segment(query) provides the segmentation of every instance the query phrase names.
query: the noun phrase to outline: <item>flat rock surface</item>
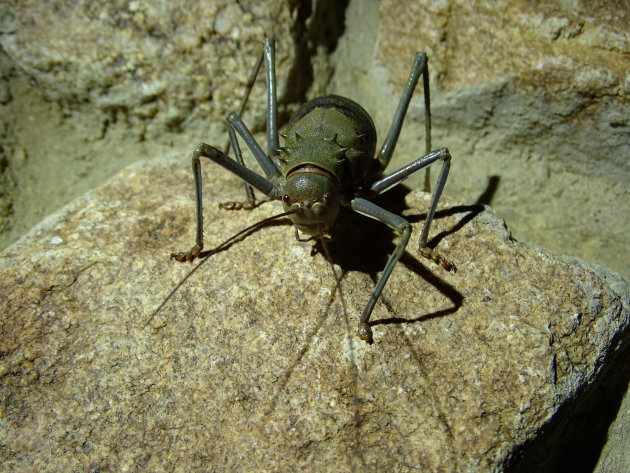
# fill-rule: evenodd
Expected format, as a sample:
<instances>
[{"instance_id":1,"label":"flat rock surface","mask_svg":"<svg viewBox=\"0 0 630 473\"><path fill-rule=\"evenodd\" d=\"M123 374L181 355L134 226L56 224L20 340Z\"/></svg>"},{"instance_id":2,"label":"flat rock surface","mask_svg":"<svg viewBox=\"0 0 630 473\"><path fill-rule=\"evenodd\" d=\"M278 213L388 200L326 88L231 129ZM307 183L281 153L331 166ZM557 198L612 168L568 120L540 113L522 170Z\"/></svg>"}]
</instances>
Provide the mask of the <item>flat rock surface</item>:
<instances>
[{"instance_id":1,"label":"flat rock surface","mask_svg":"<svg viewBox=\"0 0 630 473\"><path fill-rule=\"evenodd\" d=\"M4 471L323 471L501 471L513 448L534 437L562 404L595 379L618 343L628 337L628 283L613 273L559 258L512 240L503 222L488 208L443 200L432 232L432 244L459 267L452 275L419 256L417 244L429 196L402 188L391 191L382 205L407 217L416 227L408 249L392 276L373 314L375 344L369 345L355 338L357 320L396 240L386 227L358 216L344 215L329 249L341 279L343 303L327 260L318 244L295 242L292 226L281 221L261 229L208 260L156 315L154 310L191 267L168 259L169 252L188 250L194 239L194 201L189 161L180 154L130 167L99 189L77 199L2 253L0 293L0 465ZM280 211L279 204L267 201L249 213L218 210L216 203L239 198L242 189L235 177L208 165L205 183L206 244L209 249L250 224Z\"/></svg>"}]
</instances>

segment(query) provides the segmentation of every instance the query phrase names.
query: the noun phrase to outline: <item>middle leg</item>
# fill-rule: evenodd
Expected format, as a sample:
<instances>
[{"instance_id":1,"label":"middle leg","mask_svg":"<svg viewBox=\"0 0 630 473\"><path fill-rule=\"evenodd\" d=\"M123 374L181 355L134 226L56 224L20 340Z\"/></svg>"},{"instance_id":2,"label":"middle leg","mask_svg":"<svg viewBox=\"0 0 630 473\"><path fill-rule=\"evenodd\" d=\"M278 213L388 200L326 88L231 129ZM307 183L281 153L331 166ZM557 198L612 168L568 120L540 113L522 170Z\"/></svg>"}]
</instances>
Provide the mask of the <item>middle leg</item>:
<instances>
[{"instance_id":1,"label":"middle leg","mask_svg":"<svg viewBox=\"0 0 630 473\"><path fill-rule=\"evenodd\" d=\"M433 221L436 209L447 180L450 168L451 156L447 148L443 148L433 151L417 159L408 165L392 173L373 182L369 190L376 195L380 194L395 186L415 172L429 166L437 161L442 161L442 166L435 187L420 238L419 249L421 255L433 261L449 271L456 271L455 265L448 260L442 257L432 249L428 247L428 237L430 228Z\"/></svg>"}]
</instances>

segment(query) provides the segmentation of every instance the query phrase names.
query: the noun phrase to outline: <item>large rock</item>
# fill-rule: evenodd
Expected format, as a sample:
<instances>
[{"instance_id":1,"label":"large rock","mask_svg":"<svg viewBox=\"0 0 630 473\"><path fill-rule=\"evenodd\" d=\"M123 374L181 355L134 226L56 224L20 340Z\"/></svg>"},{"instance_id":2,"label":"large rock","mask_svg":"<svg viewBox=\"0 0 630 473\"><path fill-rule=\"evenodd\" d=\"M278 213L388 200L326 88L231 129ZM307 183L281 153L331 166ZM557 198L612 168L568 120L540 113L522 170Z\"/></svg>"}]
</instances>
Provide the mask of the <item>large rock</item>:
<instances>
[{"instance_id":1,"label":"large rock","mask_svg":"<svg viewBox=\"0 0 630 473\"><path fill-rule=\"evenodd\" d=\"M291 25L289 5L276 0L233 2L220 2L156 0L148 3L95 1L87 3L58 0L44 3L30 0L11 6L5 5L0 9L0 37L3 48L49 100L69 105L88 102L97 110L109 112L138 126L146 120L155 124L177 126L193 115L198 118L222 117L239 106L240 95L233 92L245 83L256 57L260 54L262 38L269 32L288 38ZM288 57L291 50L289 46L280 53L279 62L288 67L291 63ZM264 103L262 96L252 98L254 108L260 110Z\"/></svg>"},{"instance_id":2,"label":"large rock","mask_svg":"<svg viewBox=\"0 0 630 473\"><path fill-rule=\"evenodd\" d=\"M617 255L627 252L628 150L630 104L628 100L630 60L629 10L613 2L525 2L518 0L495 2L381 0L286 2L279 0L224 2L155 0L151 2L28 0L0 3L0 171L0 245L4 247L65 202L93 188L136 159L163 155L168 148L192 146L223 126L226 113L237 108L263 36L274 33L278 41L278 75L282 122L304 100L323 93L341 93L362 103L374 117L381 137L385 134L416 50L429 53L433 92L434 144L449 147L460 160L449 181L448 193L465 202L474 200L490 182L495 183L493 206L518 237L605 266L630 277L630 261ZM394 162L409 161L423 149L421 100L413 102ZM260 83L253 91L247 113L247 124L260 125L265 100ZM64 176L64 186L58 186L50 176Z\"/></svg>"},{"instance_id":3,"label":"large rock","mask_svg":"<svg viewBox=\"0 0 630 473\"><path fill-rule=\"evenodd\" d=\"M281 222L262 229L208 260L181 288L157 315L154 310L191 267L168 259L169 252L189 249L194 235L192 183L187 159L170 157L131 166L102 187L82 197L42 223L2 254L0 363L2 411L0 428L1 464L4 471L267 471L504 471L511 454L526 442L533 442L552 418L562 424L562 405L575 400L608 368L617 348L628 339L629 284L613 273L518 243L489 208L443 200L432 234L438 250L457 264L458 273L450 274L419 257L416 244L429 196L400 189L391 191L383 205L408 217L416 229L407 252L395 270L373 315L375 343L369 346L355 337L356 323L395 240L387 228L359 216L343 218L330 251L340 273L344 305L326 259L313 243L295 242L291 226ZM241 188L234 177L210 165L205 184L207 246L211 247L248 225L279 210L277 203L264 203L250 213L222 212L215 203L240 197Z\"/></svg>"},{"instance_id":4,"label":"large rock","mask_svg":"<svg viewBox=\"0 0 630 473\"><path fill-rule=\"evenodd\" d=\"M265 34L276 34L281 40L277 49L277 74L280 92L284 91L288 76L295 66L296 48L290 34L293 24L289 3L278 0L226 2L155 0L150 2L97 0L88 2L65 0L40 1L0 2L0 247L4 248L60 206L96 187L126 166L140 159L162 154L173 147L186 149L222 129L228 113L239 108L251 70L261 52ZM265 105L264 74L260 74L247 109L248 124L254 126L262 121ZM57 176L63 176L64 186L59 186Z\"/></svg>"}]
</instances>

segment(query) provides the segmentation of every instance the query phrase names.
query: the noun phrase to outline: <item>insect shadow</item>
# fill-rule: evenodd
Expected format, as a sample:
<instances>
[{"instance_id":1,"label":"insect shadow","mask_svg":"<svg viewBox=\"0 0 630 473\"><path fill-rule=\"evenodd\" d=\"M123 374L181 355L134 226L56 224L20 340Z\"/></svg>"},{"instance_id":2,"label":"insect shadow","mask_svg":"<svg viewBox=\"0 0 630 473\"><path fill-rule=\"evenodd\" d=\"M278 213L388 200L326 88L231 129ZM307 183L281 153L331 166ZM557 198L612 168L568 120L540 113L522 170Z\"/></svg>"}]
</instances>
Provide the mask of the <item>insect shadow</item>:
<instances>
[{"instance_id":1,"label":"insect shadow","mask_svg":"<svg viewBox=\"0 0 630 473\"><path fill-rule=\"evenodd\" d=\"M379 273L396 247L395 241L396 235L390 228L377 221L347 210L341 214L334 229L333 238L327 242L328 252L324 249L320 240L316 241L313 253L320 253L332 264L340 265L343 274L352 271L365 273L376 283ZM401 258L400 263L432 285L452 303L451 307L443 309L414 318L394 317L370 321L370 326L416 322L447 315L456 312L463 303L463 295L446 282L432 269L424 265L407 249ZM409 214L410 208L405 202L405 196L413 190L403 185L399 185L374 199L376 204L398 215L405 213L405 217L410 223L420 222L426 218L426 214ZM468 222L483 209L483 206L461 206L436 212L435 217L439 219L455 213L469 213L463 218ZM434 238L428 242L432 248L442 239L456 230L452 229L438 235L439 239ZM391 313L397 313L385 297L383 301ZM458 221L457 228L463 226Z\"/></svg>"},{"instance_id":2,"label":"insect shadow","mask_svg":"<svg viewBox=\"0 0 630 473\"><path fill-rule=\"evenodd\" d=\"M387 259L395 247L393 231L379 222L359 215L348 210L339 220L333 238L329 243L330 262L339 265L344 273L350 271L365 272L375 282ZM400 263L433 286L452 303L451 307L424 314L416 318L394 317L370 321L370 325L413 323L445 316L455 312L463 305L464 296L452 286L439 277L439 273L429 268L407 250L400 259ZM461 230L484 210L484 206L491 203L498 188L500 178L494 175L489 177L486 187L472 205L459 205L436 211L435 219L464 214L452 227L433 236L428 243L429 248L436 248L444 238ZM405 213L405 218L411 223L419 223L426 219L426 212L415 213L405 202L405 197L413 189L401 184L376 198L375 203L398 215ZM327 257L319 239L314 250ZM391 314L396 312L385 297L383 300Z\"/></svg>"}]
</instances>

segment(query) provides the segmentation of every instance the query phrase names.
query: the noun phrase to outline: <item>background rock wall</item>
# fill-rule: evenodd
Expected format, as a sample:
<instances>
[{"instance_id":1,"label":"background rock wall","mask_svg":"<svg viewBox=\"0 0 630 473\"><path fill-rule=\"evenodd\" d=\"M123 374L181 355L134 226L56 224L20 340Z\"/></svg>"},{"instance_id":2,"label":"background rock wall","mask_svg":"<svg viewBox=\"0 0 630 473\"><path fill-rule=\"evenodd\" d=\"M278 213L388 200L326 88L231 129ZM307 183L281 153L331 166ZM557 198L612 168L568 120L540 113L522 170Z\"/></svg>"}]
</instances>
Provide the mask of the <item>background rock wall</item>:
<instances>
[{"instance_id":1,"label":"background rock wall","mask_svg":"<svg viewBox=\"0 0 630 473\"><path fill-rule=\"evenodd\" d=\"M375 118L381 138L386 131L416 50L429 53L433 96L434 146L449 146L456 161L446 192L465 202L480 200L491 202L518 238L592 261L629 275L627 244L629 151L628 142L629 35L627 2L577 2L551 4L519 1L485 2L318 1L114 2L56 1L5 2L0 6L1 78L0 96L2 153L1 240L6 246L51 211L98 184L129 163L173 149L181 150L183 164L194 146L223 124L223 117L238 104L264 34L277 36L281 115L284 120L303 100L328 92L344 94L362 103ZM422 103L415 100L393 166L401 165L422 153ZM247 121L261 125L263 116L263 92L259 85L251 96Z\"/></svg>"}]
</instances>

